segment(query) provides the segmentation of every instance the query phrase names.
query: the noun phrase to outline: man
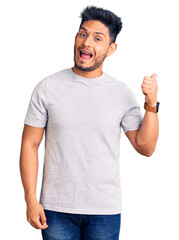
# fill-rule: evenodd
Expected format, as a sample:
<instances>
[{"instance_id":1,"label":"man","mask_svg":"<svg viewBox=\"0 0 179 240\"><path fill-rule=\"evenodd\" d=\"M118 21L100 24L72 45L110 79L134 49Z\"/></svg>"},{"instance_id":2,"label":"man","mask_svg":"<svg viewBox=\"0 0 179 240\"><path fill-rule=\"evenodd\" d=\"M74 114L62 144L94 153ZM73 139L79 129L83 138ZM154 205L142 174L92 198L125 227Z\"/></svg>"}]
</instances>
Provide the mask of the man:
<instances>
[{"instance_id":1,"label":"man","mask_svg":"<svg viewBox=\"0 0 179 240\"><path fill-rule=\"evenodd\" d=\"M120 18L110 11L92 6L85 8L81 15L82 19L79 30L75 37L74 54L74 67L65 69L51 75L40 81L35 88L32 94L24 123L20 160L20 168L27 206L27 219L32 226L41 230L43 239L81 239L108 239L119 239L121 216L121 192L119 170L119 162L121 127L136 151L145 156L151 156L155 149L158 136L158 117L157 86L156 73L149 77L145 77L141 86L143 94L145 94L145 114L143 118L139 106L133 93L125 83L116 79L101 70L105 59L115 52L117 45L115 41L118 34L122 28L122 23ZM38 166L38 148L43 137L45 129L45 151L42 188L39 203L36 197L36 189Z\"/></svg>"}]
</instances>

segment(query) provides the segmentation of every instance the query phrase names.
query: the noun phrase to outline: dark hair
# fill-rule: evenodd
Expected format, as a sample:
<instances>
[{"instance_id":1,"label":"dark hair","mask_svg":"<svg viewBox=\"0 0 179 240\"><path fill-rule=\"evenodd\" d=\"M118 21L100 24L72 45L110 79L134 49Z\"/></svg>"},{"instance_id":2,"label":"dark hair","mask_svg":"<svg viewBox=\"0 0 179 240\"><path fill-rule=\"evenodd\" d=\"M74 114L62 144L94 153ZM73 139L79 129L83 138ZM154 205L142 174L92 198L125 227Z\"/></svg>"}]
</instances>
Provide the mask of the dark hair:
<instances>
[{"instance_id":1,"label":"dark hair","mask_svg":"<svg viewBox=\"0 0 179 240\"><path fill-rule=\"evenodd\" d=\"M85 21L92 20L97 20L103 23L109 30L110 40L111 38L110 44L116 41L116 38L119 32L121 31L123 23L121 22L121 18L116 15L112 12L108 10L102 8L98 8L94 6L88 6L80 13L82 14L78 17L82 18L81 23L79 29L80 29L82 25Z\"/></svg>"}]
</instances>

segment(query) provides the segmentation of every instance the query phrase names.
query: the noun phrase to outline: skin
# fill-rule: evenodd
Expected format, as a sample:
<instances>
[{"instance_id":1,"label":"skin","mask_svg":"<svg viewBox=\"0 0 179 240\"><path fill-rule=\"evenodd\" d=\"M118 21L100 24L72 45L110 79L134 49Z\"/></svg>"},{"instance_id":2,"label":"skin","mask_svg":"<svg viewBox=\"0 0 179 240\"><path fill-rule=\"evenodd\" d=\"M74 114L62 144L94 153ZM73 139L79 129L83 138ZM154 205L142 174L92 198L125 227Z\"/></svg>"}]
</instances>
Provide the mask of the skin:
<instances>
[{"instance_id":1,"label":"skin","mask_svg":"<svg viewBox=\"0 0 179 240\"><path fill-rule=\"evenodd\" d=\"M74 60L75 64L73 68L72 69L75 73L81 76L88 78L95 78L101 76L103 72L102 71L102 66L105 59L107 57L114 53L117 48L117 44L116 43L112 43L110 44L111 41L108 28L104 24L99 21L95 20L88 20L83 23L79 31L76 35L75 37L74 54ZM93 57L87 61L83 61L79 58L78 53L79 48L80 49L89 50L93 55Z\"/></svg>"},{"instance_id":2,"label":"skin","mask_svg":"<svg viewBox=\"0 0 179 240\"><path fill-rule=\"evenodd\" d=\"M111 40L109 33L109 29L105 25L99 21L95 20L88 20L83 23L79 31L76 35L75 39L74 52L74 66L72 69L75 73L81 76L88 78L93 78L98 77L102 75L102 68L104 60L115 52L117 48L117 44L115 43L110 44ZM158 137L159 132L158 115L157 113L146 111L141 128L139 130L129 131L125 133L134 148L139 153L145 156L151 156L155 150L156 144ZM154 74L150 77L144 76L143 82L141 86L142 92L145 96L145 102L150 106L156 106L157 102L157 74ZM79 58L78 53L79 49L89 50L93 55L93 57L87 61L83 61ZM97 34L96 32L99 32L103 34ZM153 129L153 131L150 130Z\"/></svg>"},{"instance_id":3,"label":"skin","mask_svg":"<svg viewBox=\"0 0 179 240\"><path fill-rule=\"evenodd\" d=\"M139 130L127 132L126 134L132 144L133 144L137 151L141 152L145 152L146 156L151 156L156 148L156 144L158 139L159 132L159 128L158 113L157 113L146 111L143 120L142 124ZM141 88L142 88L142 92L145 96L145 102L150 106L155 107L157 104L157 97L158 85L156 77L157 77L157 74L154 74L149 77L145 76L142 83Z\"/></svg>"},{"instance_id":4,"label":"skin","mask_svg":"<svg viewBox=\"0 0 179 240\"><path fill-rule=\"evenodd\" d=\"M25 194L26 208L26 212L27 220L34 228L39 229L44 229L48 227L49 226L44 224L46 224L46 218L44 210L40 203L37 201L36 194L37 175L38 173L38 149L40 144L43 137L45 128L38 128L34 127L24 124L24 128L23 130L21 147L20 158L20 172Z\"/></svg>"},{"instance_id":5,"label":"skin","mask_svg":"<svg viewBox=\"0 0 179 240\"><path fill-rule=\"evenodd\" d=\"M94 20L90 20L83 23L80 30L75 36L74 53L74 66L72 69L75 73L83 77L90 78L95 78L102 75L102 68L105 58L114 53L117 48L117 43L110 43L109 29L104 24L99 21ZM44 134L45 128L40 128L34 127L24 124L21 147L20 158L20 172L25 194L25 199L27 206L26 215L27 213L27 220L35 229L44 229L48 227L44 210L40 203L37 201L36 194L36 189L38 169L38 149ZM137 152L148 157L152 155L155 149L158 136L159 127L158 120L158 114L152 112L146 111L143 120L142 124L139 130L130 131L126 132L126 135ZM156 106L157 100L157 75L155 73L150 77L145 76L141 86L142 92L145 96L145 100L149 106ZM89 60L85 61L81 60L78 56L78 50L82 48L93 53L93 57ZM96 33L94 32L99 32L103 34Z\"/></svg>"}]
</instances>

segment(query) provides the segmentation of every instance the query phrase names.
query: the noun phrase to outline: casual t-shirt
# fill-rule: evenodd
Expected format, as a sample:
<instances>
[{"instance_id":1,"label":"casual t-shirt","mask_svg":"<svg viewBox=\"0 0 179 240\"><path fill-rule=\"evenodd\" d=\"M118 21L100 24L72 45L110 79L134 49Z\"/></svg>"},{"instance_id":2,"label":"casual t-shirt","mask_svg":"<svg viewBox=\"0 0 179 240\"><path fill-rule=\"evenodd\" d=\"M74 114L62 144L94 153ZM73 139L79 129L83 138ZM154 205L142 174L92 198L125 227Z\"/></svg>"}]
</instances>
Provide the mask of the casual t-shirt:
<instances>
[{"instance_id":1,"label":"casual t-shirt","mask_svg":"<svg viewBox=\"0 0 179 240\"><path fill-rule=\"evenodd\" d=\"M125 134L127 131L139 129L142 123L143 118L138 104L134 95L128 86L123 82L118 80L104 72L100 77L92 78L83 77L73 72L72 68L67 68L46 77L36 85L32 93L24 123L34 127L45 127L45 149L42 185L39 202L44 209L68 213L87 214L114 214L121 213L121 196L120 169L119 162L120 148L121 126Z\"/></svg>"}]
</instances>

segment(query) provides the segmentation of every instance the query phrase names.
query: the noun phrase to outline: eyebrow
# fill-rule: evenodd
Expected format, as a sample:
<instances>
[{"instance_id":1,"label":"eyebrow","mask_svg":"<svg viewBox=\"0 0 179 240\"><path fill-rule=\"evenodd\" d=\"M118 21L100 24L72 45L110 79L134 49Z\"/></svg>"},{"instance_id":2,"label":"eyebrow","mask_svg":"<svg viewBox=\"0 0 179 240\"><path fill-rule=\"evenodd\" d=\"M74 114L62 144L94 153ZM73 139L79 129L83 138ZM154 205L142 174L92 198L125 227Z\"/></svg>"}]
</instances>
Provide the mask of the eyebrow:
<instances>
[{"instance_id":1,"label":"eyebrow","mask_svg":"<svg viewBox=\"0 0 179 240\"><path fill-rule=\"evenodd\" d=\"M101 34L105 36L104 33L100 32L95 32L93 33L100 34ZM87 31L87 29L83 27L79 28L82 29L86 31Z\"/></svg>"}]
</instances>

